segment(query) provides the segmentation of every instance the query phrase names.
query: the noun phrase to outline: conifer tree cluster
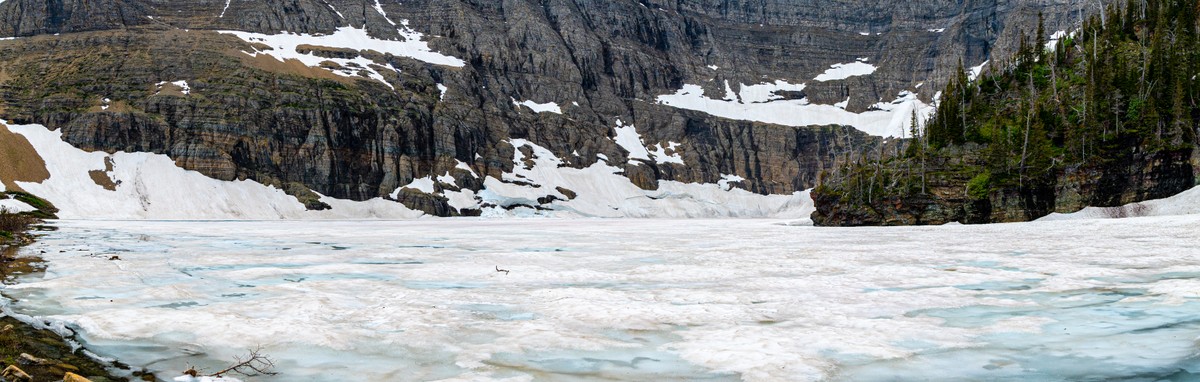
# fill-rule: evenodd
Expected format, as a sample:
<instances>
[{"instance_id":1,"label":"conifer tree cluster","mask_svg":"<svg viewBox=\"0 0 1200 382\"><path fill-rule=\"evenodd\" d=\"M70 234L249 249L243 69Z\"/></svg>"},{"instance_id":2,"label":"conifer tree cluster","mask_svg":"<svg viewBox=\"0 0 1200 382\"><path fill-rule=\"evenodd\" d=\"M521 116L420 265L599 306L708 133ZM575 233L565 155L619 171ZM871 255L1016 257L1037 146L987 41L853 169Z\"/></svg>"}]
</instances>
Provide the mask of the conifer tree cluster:
<instances>
[{"instance_id":1,"label":"conifer tree cluster","mask_svg":"<svg viewBox=\"0 0 1200 382\"><path fill-rule=\"evenodd\" d=\"M1157 153L1186 162L1197 143L1197 127L1200 123L1200 52L1197 15L1200 4L1193 0L1129 0L1088 18L1076 31L1049 34L1041 21L1032 37L1021 37L1018 49L1010 59L992 63L976 80L971 78L961 64L942 92L936 111L901 156L856 164L818 189L822 193L836 192L842 203L877 204L881 198L923 196L929 178L969 180L963 186L969 199L985 199L997 192L1022 195L1028 208L1044 215L1054 209L1055 189L1065 176L1087 172L1098 174ZM1086 201L1101 204L1118 202L1113 198ZM963 156L974 158L970 161L956 160ZM927 163L941 163L928 169Z\"/></svg>"},{"instance_id":2,"label":"conifer tree cluster","mask_svg":"<svg viewBox=\"0 0 1200 382\"><path fill-rule=\"evenodd\" d=\"M937 111L928 124L928 145L934 149L971 142L987 146L988 171L1012 181L1040 180L1067 165L1105 165L1106 160L1124 158L1124 152L1134 148L1145 151L1184 149L1194 145L1200 106L1196 76L1200 71L1200 50L1197 46L1197 2L1185 0L1130 0L1123 7L1111 6L1102 14L1090 18L1079 30L1048 44L1041 21L1034 39L1023 38L1015 57L1006 65L971 83L961 68L946 87Z\"/></svg>"}]
</instances>

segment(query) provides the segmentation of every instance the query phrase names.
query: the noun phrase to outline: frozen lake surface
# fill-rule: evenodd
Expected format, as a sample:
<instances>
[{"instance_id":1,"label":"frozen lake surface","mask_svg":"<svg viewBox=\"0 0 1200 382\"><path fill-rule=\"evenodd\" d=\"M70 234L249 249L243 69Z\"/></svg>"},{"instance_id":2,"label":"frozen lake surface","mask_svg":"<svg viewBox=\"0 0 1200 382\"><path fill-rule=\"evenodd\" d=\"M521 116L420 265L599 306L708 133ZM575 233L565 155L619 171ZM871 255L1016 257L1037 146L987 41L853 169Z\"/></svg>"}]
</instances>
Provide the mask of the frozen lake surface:
<instances>
[{"instance_id":1,"label":"frozen lake surface","mask_svg":"<svg viewBox=\"0 0 1200 382\"><path fill-rule=\"evenodd\" d=\"M791 226L779 220L469 220L437 219L385 222L226 222L59 221L60 228L24 251L44 254L49 270L4 290L16 312L67 323L93 351L172 377L192 363L213 371L249 348L262 346L282 374L259 381L375 381L444 380L574 381L995 380L1194 380L1200 377L1200 215L1112 220L1086 220L974 226L838 229Z\"/></svg>"}]
</instances>

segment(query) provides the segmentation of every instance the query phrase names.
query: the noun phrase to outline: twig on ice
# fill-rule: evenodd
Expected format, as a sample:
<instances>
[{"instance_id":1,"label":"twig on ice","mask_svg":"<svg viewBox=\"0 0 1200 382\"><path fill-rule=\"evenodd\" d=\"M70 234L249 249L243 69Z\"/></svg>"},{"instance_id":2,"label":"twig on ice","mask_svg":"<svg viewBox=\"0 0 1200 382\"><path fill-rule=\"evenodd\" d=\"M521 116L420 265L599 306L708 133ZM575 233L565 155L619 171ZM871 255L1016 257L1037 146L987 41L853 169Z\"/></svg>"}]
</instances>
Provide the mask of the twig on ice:
<instances>
[{"instance_id":1,"label":"twig on ice","mask_svg":"<svg viewBox=\"0 0 1200 382\"><path fill-rule=\"evenodd\" d=\"M244 360L242 357L235 357L237 363L223 370L209 375L212 377L220 377L227 373L235 373L249 377L261 375L275 375L279 373L270 371L275 366L272 360L265 355L261 354L261 347L251 350ZM189 369L190 372L194 372L194 369Z\"/></svg>"}]
</instances>

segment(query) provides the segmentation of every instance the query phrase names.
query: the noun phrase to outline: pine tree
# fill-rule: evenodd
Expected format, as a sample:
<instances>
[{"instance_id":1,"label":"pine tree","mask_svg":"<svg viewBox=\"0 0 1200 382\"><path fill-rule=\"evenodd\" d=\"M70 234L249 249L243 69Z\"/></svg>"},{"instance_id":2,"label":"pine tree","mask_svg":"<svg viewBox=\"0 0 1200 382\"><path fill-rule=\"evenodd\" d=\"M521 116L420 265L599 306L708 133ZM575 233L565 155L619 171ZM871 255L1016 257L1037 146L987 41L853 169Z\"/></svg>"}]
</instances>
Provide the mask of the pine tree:
<instances>
[{"instance_id":1,"label":"pine tree","mask_svg":"<svg viewBox=\"0 0 1200 382\"><path fill-rule=\"evenodd\" d=\"M1044 52L1046 48L1047 42L1046 40L1047 36L1045 32L1044 20L1044 16L1042 12L1038 12L1038 22L1034 48L1036 52L1036 57L1044 57Z\"/></svg>"}]
</instances>

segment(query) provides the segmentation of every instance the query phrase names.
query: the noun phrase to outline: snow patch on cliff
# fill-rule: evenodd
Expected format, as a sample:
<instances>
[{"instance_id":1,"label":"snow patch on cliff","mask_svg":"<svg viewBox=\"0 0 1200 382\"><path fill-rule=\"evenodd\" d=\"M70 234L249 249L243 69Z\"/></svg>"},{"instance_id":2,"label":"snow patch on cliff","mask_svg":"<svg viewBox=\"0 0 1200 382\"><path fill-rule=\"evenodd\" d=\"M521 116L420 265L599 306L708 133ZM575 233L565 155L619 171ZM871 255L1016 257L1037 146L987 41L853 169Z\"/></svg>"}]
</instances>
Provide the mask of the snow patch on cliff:
<instances>
[{"instance_id":1,"label":"snow patch on cliff","mask_svg":"<svg viewBox=\"0 0 1200 382\"><path fill-rule=\"evenodd\" d=\"M616 144L624 149L628 152L629 164L638 165L641 163L635 160L637 159L650 161L649 153L636 129L634 125L625 125L618 119L614 128L615 137L613 139Z\"/></svg>"},{"instance_id":2,"label":"snow patch on cliff","mask_svg":"<svg viewBox=\"0 0 1200 382\"><path fill-rule=\"evenodd\" d=\"M219 33L234 35L247 42L268 45L271 49L245 53L252 56L267 55L282 61L297 60L308 66L319 67L326 62L336 63L341 68L327 68L333 73L347 77L356 77L360 71L366 73L371 78L391 86L378 71L380 69L397 70L389 64L383 65L361 56L353 58L326 58L307 52L302 53L299 47L304 45L360 51L374 51L399 57L405 57L436 65L455 67L463 67L466 63L458 58L434 52L422 39L423 35L408 28L406 24L402 24L403 28L398 30L404 40L400 41L378 39L370 36L365 29L360 29L352 26L340 27L331 35L296 34L287 32L271 35L238 31L219 31Z\"/></svg>"},{"instance_id":3,"label":"snow patch on cliff","mask_svg":"<svg viewBox=\"0 0 1200 382\"><path fill-rule=\"evenodd\" d=\"M681 144L673 141L669 141L665 146L661 143L657 143L651 147L650 155L655 159L656 163L661 164L676 164L683 165L685 164L679 152Z\"/></svg>"},{"instance_id":4,"label":"snow patch on cliff","mask_svg":"<svg viewBox=\"0 0 1200 382\"><path fill-rule=\"evenodd\" d=\"M397 24L389 18L387 14L382 7L382 5L379 0L374 0L374 8L380 15L384 17L387 22L395 27Z\"/></svg>"},{"instance_id":5,"label":"snow patch on cliff","mask_svg":"<svg viewBox=\"0 0 1200 382\"><path fill-rule=\"evenodd\" d=\"M873 65L859 61L860 62L834 64L822 74L813 79L820 82L839 80L843 80L852 77L869 75L875 72L878 68Z\"/></svg>"},{"instance_id":6,"label":"snow patch on cliff","mask_svg":"<svg viewBox=\"0 0 1200 382\"><path fill-rule=\"evenodd\" d=\"M558 104L554 102L540 103L531 100L527 100L518 102L516 99L512 99L513 104L519 107L523 106L530 109L536 113L547 113L562 114L562 110Z\"/></svg>"},{"instance_id":7,"label":"snow patch on cliff","mask_svg":"<svg viewBox=\"0 0 1200 382\"><path fill-rule=\"evenodd\" d=\"M990 61L985 61L977 66L969 68L968 73L968 80L972 81L976 80L982 74L983 70Z\"/></svg>"},{"instance_id":8,"label":"snow patch on cliff","mask_svg":"<svg viewBox=\"0 0 1200 382\"><path fill-rule=\"evenodd\" d=\"M674 94L657 96L657 103L682 109L693 110L724 118L759 122L790 126L844 125L853 127L868 134L885 137L903 137L909 134L912 113L916 113L919 121L924 121L933 113L934 107L921 101L914 92L906 91L900 92L894 100L887 102L878 102L861 114L844 110L845 104L840 102L834 105L811 104L807 98L789 98L780 93L790 92L803 94L804 84L792 84L784 81L755 85L742 85L739 93L740 101L717 99L706 96L703 88L699 85L687 84Z\"/></svg>"},{"instance_id":9,"label":"snow patch on cliff","mask_svg":"<svg viewBox=\"0 0 1200 382\"><path fill-rule=\"evenodd\" d=\"M634 125L626 125L618 119L614 128L615 137L613 141L628 152L629 164L636 165L642 164L637 159L648 161L652 160L659 164L685 164L679 152L680 144L676 142L669 142L664 146L661 142L651 146L647 146ZM653 147L653 152L647 149Z\"/></svg>"},{"instance_id":10,"label":"snow patch on cliff","mask_svg":"<svg viewBox=\"0 0 1200 382\"><path fill-rule=\"evenodd\" d=\"M1053 33L1047 41L1045 46L1045 50L1050 51L1054 51L1056 48L1059 41L1065 38L1073 38L1076 32L1068 32L1064 30L1060 30Z\"/></svg>"},{"instance_id":11,"label":"snow patch on cliff","mask_svg":"<svg viewBox=\"0 0 1200 382\"><path fill-rule=\"evenodd\" d=\"M397 199L402 190L407 189L413 189L428 194L433 194L435 191L435 182L433 178L429 176L418 178L413 179L408 185L399 187L389 195L393 199Z\"/></svg>"},{"instance_id":12,"label":"snow patch on cliff","mask_svg":"<svg viewBox=\"0 0 1200 382\"><path fill-rule=\"evenodd\" d=\"M165 85L170 84L178 87L180 92L184 95L189 95L191 92L191 88L186 80L179 80L177 81L162 81L155 84L157 90L156 94L162 90Z\"/></svg>"},{"instance_id":13,"label":"snow patch on cliff","mask_svg":"<svg viewBox=\"0 0 1200 382\"><path fill-rule=\"evenodd\" d=\"M727 97L726 100L731 101L736 101L740 99L741 103L764 103L786 99L786 97L779 93L788 92L801 92L806 88L806 84L793 84L782 80L778 80L773 83L766 83L750 85L743 84L739 84L739 92L737 92L735 97ZM807 103L807 99L802 99L803 103ZM726 91L732 91L732 88Z\"/></svg>"},{"instance_id":14,"label":"snow patch on cliff","mask_svg":"<svg viewBox=\"0 0 1200 382\"><path fill-rule=\"evenodd\" d=\"M333 5L327 1L323 2L337 15L342 19L345 19L345 16L339 11Z\"/></svg>"}]
</instances>

